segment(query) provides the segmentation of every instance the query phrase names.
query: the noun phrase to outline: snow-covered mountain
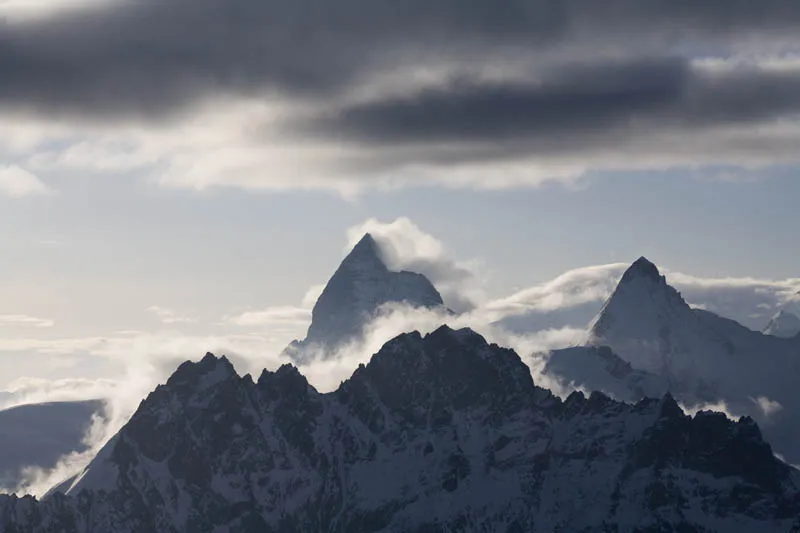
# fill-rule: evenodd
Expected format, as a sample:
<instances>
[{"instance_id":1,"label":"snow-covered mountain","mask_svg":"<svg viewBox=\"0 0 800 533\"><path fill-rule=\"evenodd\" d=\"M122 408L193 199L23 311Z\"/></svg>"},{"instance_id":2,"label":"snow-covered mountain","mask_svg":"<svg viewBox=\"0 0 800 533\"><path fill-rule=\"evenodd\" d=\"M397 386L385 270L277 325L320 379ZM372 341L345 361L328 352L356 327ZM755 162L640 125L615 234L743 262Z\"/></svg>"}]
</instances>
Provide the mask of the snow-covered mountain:
<instances>
[{"instance_id":1,"label":"snow-covered mountain","mask_svg":"<svg viewBox=\"0 0 800 533\"><path fill-rule=\"evenodd\" d=\"M678 292L668 284L655 265L642 257L632 264L622 277L617 287L590 327L588 344L595 346L609 345L623 360L630 362L634 368L663 376L669 380L671 391L692 393L701 399L710 401L717 397L721 382L727 381L725 373L731 368L732 359L736 357L726 338L707 328Z\"/></svg>"},{"instance_id":2,"label":"snow-covered mountain","mask_svg":"<svg viewBox=\"0 0 800 533\"><path fill-rule=\"evenodd\" d=\"M601 390L619 399L634 401L646 395L659 395L668 390L683 403L690 406L724 403L730 411L755 417L775 448L792 462L800 463L800 428L792 416L800 406L800 394L795 386L800 374L800 339L784 339L752 331L733 321L703 310L692 309L651 262L641 257L624 274L616 289L590 327L586 346L550 352L545 372L566 384L591 390Z\"/></svg>"},{"instance_id":3,"label":"snow-covered mountain","mask_svg":"<svg viewBox=\"0 0 800 533\"><path fill-rule=\"evenodd\" d=\"M85 434L92 422L92 416L102 416L104 405L102 401L90 401L58 402L22 405L0 411L0 487L14 488L18 486L22 480L24 467L47 469L53 468L61 457L73 452L82 453L89 448L83 441Z\"/></svg>"},{"instance_id":4,"label":"snow-covered mountain","mask_svg":"<svg viewBox=\"0 0 800 533\"><path fill-rule=\"evenodd\" d=\"M383 261L379 244L367 232L344 259L323 290L312 311L312 319L305 340L295 341L287 348L287 353L296 361L303 361L318 355L325 356L351 341L358 339L362 334L364 326L372 319L384 304L401 302L413 307L423 307L428 308L443 307L443 301L438 291L424 275L407 271L392 272Z\"/></svg>"},{"instance_id":5,"label":"snow-covered mountain","mask_svg":"<svg viewBox=\"0 0 800 533\"><path fill-rule=\"evenodd\" d=\"M769 335L786 338L791 338L800 335L800 317L785 310L781 310L773 317L763 331L764 334Z\"/></svg>"},{"instance_id":6,"label":"snow-covered mountain","mask_svg":"<svg viewBox=\"0 0 800 533\"><path fill-rule=\"evenodd\" d=\"M473 331L442 328L424 337L414 332L394 338L334 392L320 395L292 365L262 374L257 381L237 375L228 360L209 354L198 363L184 362L171 378L149 395L129 421L82 474L42 501L0 495L0 531L17 533L50 532L261 532L628 531L738 531L785 532L800 526L800 479L797 471L776 460L751 418L734 422L719 414L684 415L672 396L623 405L601 394L574 394L563 401L534 385L529 370L513 351L491 345Z\"/></svg>"}]
</instances>

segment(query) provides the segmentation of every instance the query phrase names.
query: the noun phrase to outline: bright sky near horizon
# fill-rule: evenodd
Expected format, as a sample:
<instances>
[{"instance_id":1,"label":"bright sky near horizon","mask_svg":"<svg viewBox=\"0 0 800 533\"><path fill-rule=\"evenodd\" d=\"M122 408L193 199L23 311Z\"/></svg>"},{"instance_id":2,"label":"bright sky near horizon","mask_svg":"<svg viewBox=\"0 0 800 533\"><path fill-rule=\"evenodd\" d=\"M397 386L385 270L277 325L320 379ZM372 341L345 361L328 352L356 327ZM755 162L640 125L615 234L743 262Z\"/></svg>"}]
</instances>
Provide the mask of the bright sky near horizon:
<instances>
[{"instance_id":1,"label":"bright sky near horizon","mask_svg":"<svg viewBox=\"0 0 800 533\"><path fill-rule=\"evenodd\" d=\"M365 0L300 3L289 0L198 0L111 2L13 2L0 4L0 240L0 389L43 385L35 380L116 378L128 359L163 350L169 363L214 350L272 352L305 329L313 288L327 280L346 251L352 229L379 228L390 242L413 241L402 253L455 267L437 283L468 292L478 308L545 283L549 297L565 288L546 284L566 272L588 266L629 263L643 254L669 271L703 280L683 281L698 305L716 305L757 327L798 289L800 208L800 5L793 1L678 3L654 0L617 2L609 13L593 2L514 1L504 12L488 1L411 0L403 11ZM712 303L698 290L721 278ZM618 267L608 268L602 284L618 275Z\"/></svg>"}]
</instances>

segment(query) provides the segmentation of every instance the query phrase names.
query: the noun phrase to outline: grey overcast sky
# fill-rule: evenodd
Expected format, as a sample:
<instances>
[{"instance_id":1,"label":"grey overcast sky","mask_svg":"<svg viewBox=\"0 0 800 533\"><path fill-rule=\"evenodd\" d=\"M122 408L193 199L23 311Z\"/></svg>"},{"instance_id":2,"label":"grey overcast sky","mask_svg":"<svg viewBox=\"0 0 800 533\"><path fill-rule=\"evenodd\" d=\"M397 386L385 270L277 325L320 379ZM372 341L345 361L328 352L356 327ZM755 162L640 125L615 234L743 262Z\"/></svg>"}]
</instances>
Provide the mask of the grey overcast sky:
<instances>
[{"instance_id":1,"label":"grey overcast sky","mask_svg":"<svg viewBox=\"0 0 800 533\"><path fill-rule=\"evenodd\" d=\"M0 239L0 389L30 385L32 379L115 378L126 361L160 349L179 359L200 356L205 349L272 353L304 330L315 287L330 277L355 232L376 227L390 242L414 241L399 252L412 265L416 255L469 272L468 279L439 279L453 294L463 289L479 308L581 267L631 262L642 254L680 276L699 305L719 305L756 327L773 311L789 302L800 274L800 177L800 3L793 0L711 0L691 2L660 0L457 0L311 0L5 0L0 7ZM766 286L775 299L761 301Z\"/></svg>"}]
</instances>

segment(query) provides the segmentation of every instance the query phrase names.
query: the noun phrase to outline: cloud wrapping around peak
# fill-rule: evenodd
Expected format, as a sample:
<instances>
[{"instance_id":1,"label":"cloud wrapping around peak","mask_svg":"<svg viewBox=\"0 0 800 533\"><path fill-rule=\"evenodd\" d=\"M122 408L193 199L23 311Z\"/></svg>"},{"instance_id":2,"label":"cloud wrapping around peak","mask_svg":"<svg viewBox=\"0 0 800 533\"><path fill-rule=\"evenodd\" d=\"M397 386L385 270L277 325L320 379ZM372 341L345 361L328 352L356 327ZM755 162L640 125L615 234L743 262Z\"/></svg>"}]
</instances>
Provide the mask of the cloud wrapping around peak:
<instances>
[{"instance_id":1,"label":"cloud wrapping around peak","mask_svg":"<svg viewBox=\"0 0 800 533\"><path fill-rule=\"evenodd\" d=\"M547 327L584 327L599 311L603 303L613 292L622 275L629 265L625 263L615 263L571 270L548 282L541 283L517 292L510 296L487 302L485 309L506 327L518 332L533 331ZM705 278L683 274L667 269L661 269L669 284L679 290L690 305L733 319L752 329L760 331L777 311L785 308L791 310L797 305L793 298L800 286L800 279L772 280L752 278Z\"/></svg>"},{"instance_id":2,"label":"cloud wrapping around peak","mask_svg":"<svg viewBox=\"0 0 800 533\"><path fill-rule=\"evenodd\" d=\"M425 275L441 294L446 305L456 312L461 312L473 308L486 297L480 287L480 278L477 265L473 262L457 261L451 257L438 239L422 230L409 219L405 217L400 217L391 222L385 223L373 218L347 229L348 251L368 232L378 244L382 254L382 258L389 269L394 271L407 270Z\"/></svg>"}]
</instances>

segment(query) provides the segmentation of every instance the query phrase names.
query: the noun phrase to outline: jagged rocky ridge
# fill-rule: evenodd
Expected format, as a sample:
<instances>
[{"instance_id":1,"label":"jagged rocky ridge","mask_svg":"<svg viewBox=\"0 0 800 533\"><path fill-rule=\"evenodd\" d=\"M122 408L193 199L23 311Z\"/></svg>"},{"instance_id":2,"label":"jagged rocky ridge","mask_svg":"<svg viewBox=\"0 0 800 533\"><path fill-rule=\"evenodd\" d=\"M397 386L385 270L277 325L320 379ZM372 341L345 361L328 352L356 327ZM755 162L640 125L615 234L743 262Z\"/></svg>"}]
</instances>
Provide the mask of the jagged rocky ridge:
<instances>
[{"instance_id":1,"label":"jagged rocky ridge","mask_svg":"<svg viewBox=\"0 0 800 533\"><path fill-rule=\"evenodd\" d=\"M374 318L384 304L403 303L413 307L436 308L444 306L441 295L424 275L408 271L391 271L384 262L379 246L371 235L367 232L345 258L328 282L312 310L312 320L304 340L291 342L285 353L300 363L318 357L328 357L337 349L361 337L364 327Z\"/></svg>"},{"instance_id":2,"label":"jagged rocky ridge","mask_svg":"<svg viewBox=\"0 0 800 533\"><path fill-rule=\"evenodd\" d=\"M424 337L412 332L391 340L333 393L319 394L292 365L262 374L257 381L237 375L228 360L209 354L198 363L184 363L171 378L147 397L130 420L82 474L42 501L0 495L0 531L14 533L266 532L618 531L787 531L800 525L799 474L776 459L749 417L735 422L712 412L686 417L671 396L624 405L596 392L588 398L577 392L563 401L534 385L529 370L513 351L491 345L473 331L442 328Z\"/></svg>"},{"instance_id":3,"label":"jagged rocky ridge","mask_svg":"<svg viewBox=\"0 0 800 533\"><path fill-rule=\"evenodd\" d=\"M800 396L796 384L800 371L800 338L788 339L771 336L750 330L733 321L704 310L691 308L678 292L670 286L654 264L641 257L625 272L616 289L591 325L586 345L550 352L545 373L569 386L602 391L624 401L635 401L644 396L659 396L669 391L683 404L693 406L724 404L732 413L749 415L756 419L775 448L791 463L800 464L800 429L793 415L800 407Z\"/></svg>"}]
</instances>

